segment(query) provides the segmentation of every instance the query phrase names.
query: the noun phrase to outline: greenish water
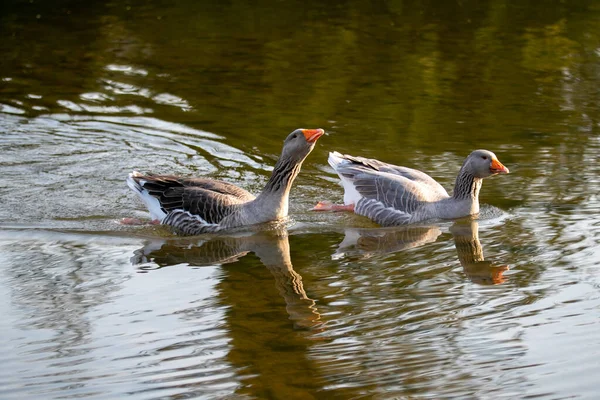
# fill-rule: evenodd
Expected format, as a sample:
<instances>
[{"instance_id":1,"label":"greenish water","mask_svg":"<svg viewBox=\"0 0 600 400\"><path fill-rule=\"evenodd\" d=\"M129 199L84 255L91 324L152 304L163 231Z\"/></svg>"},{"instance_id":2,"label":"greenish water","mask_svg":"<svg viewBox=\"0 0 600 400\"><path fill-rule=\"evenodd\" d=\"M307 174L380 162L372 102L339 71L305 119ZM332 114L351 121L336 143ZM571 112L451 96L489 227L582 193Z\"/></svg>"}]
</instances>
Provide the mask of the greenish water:
<instances>
[{"instance_id":1,"label":"greenish water","mask_svg":"<svg viewBox=\"0 0 600 400\"><path fill-rule=\"evenodd\" d=\"M14 398L350 398L596 398L600 342L600 165L599 161L600 7L593 1L339 2L168 2L131 0L127 2L7 1L0 4L0 294L0 361L0 398ZM131 170L206 176L227 180L257 193L266 182L287 134L298 127L323 128L327 132L306 161L291 194L291 222L285 226L213 237L179 238L162 228L119 226L119 218L149 216L123 180ZM326 161L329 150L365 156L426 171L450 190L463 158L476 147L493 150L512 173L485 180L481 194L484 211L479 221L461 220L420 227L381 229L358 215L307 211L319 200L341 201L343 192Z\"/></svg>"}]
</instances>

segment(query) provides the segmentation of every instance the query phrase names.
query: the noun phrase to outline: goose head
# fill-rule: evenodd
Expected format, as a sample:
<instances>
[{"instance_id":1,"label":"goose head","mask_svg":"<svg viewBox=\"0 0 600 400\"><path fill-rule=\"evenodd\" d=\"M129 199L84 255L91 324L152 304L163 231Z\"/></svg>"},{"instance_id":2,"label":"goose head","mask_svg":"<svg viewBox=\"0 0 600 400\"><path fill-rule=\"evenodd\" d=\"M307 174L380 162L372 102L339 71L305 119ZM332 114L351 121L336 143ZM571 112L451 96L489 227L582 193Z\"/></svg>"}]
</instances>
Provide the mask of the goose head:
<instances>
[{"instance_id":1,"label":"goose head","mask_svg":"<svg viewBox=\"0 0 600 400\"><path fill-rule=\"evenodd\" d=\"M505 174L509 173L509 169L507 168L501 163L493 152L481 149L474 151L468 156L463 165L463 169L471 173L475 178L485 178L497 174Z\"/></svg>"},{"instance_id":2,"label":"goose head","mask_svg":"<svg viewBox=\"0 0 600 400\"><path fill-rule=\"evenodd\" d=\"M324 129L296 129L288 135L284 142L281 158L290 162L297 163L302 162L309 154L313 149L318 138L324 134Z\"/></svg>"}]
</instances>

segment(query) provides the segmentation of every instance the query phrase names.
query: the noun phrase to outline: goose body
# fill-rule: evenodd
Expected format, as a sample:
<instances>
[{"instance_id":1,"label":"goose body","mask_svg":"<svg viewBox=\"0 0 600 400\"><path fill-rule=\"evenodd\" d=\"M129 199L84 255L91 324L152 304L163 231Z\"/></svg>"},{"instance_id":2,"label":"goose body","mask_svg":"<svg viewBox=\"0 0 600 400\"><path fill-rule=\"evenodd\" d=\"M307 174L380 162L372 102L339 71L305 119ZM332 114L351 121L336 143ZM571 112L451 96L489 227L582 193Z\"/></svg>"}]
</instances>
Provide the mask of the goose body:
<instances>
[{"instance_id":1,"label":"goose body","mask_svg":"<svg viewBox=\"0 0 600 400\"><path fill-rule=\"evenodd\" d=\"M426 173L410 168L389 164L373 159L343 155L337 152L330 152L328 162L338 174L345 190L344 201L347 209L353 209L356 214L365 216L383 226L405 225L432 219L452 219L477 214L479 210L479 195L482 179L500 173L509 173L508 169L500 163L494 153L486 150L476 150L466 158L457 177L453 195L449 195L443 187ZM320 202L314 210L327 210L333 209Z\"/></svg>"},{"instance_id":2,"label":"goose body","mask_svg":"<svg viewBox=\"0 0 600 400\"><path fill-rule=\"evenodd\" d=\"M205 178L186 178L169 175L142 174L136 171L128 175L127 184L145 203L153 219L165 225L171 226L180 233L190 235L215 232L243 226L252 225L277 220L287 216L289 193L293 182L299 172L303 161L313 149L318 138L324 134L323 129L298 129L288 135L284 142L282 153L275 166L271 176L262 192L257 197L237 186L227 182Z\"/></svg>"}]
</instances>

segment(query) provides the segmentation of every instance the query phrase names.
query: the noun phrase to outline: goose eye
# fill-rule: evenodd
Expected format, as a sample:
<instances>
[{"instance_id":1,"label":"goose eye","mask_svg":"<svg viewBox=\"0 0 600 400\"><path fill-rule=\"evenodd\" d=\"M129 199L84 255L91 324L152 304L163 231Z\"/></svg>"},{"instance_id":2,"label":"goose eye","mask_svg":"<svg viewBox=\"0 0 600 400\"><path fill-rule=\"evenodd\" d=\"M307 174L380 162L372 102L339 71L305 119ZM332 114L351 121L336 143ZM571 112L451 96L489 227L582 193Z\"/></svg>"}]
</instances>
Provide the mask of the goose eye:
<instances>
[{"instance_id":1,"label":"goose eye","mask_svg":"<svg viewBox=\"0 0 600 400\"><path fill-rule=\"evenodd\" d=\"M488 157L486 156L482 156L482 157L483 160L487 160Z\"/></svg>"}]
</instances>

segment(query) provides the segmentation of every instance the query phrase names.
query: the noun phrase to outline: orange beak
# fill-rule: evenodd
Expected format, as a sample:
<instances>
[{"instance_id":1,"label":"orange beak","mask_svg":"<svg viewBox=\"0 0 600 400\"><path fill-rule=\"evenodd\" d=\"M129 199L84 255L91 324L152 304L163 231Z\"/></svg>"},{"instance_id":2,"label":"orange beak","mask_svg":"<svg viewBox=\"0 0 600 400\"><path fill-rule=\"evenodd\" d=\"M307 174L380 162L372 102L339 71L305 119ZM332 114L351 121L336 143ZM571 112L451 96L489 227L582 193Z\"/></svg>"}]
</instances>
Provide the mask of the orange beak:
<instances>
[{"instance_id":1,"label":"orange beak","mask_svg":"<svg viewBox=\"0 0 600 400\"><path fill-rule=\"evenodd\" d=\"M503 265L499 266L491 267L491 277L493 284L500 284L504 283L507 279L507 278L503 276L503 272L504 272L510 269L508 265Z\"/></svg>"},{"instance_id":2,"label":"orange beak","mask_svg":"<svg viewBox=\"0 0 600 400\"><path fill-rule=\"evenodd\" d=\"M302 132L305 137L305 138L309 143L313 143L325 133L323 129L303 129Z\"/></svg>"},{"instance_id":3,"label":"orange beak","mask_svg":"<svg viewBox=\"0 0 600 400\"><path fill-rule=\"evenodd\" d=\"M509 173L509 169L502 164L498 159L494 158L491 163L490 168L490 172L495 173L502 173L507 174Z\"/></svg>"}]
</instances>

